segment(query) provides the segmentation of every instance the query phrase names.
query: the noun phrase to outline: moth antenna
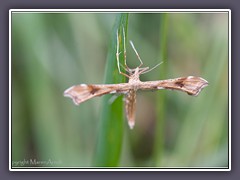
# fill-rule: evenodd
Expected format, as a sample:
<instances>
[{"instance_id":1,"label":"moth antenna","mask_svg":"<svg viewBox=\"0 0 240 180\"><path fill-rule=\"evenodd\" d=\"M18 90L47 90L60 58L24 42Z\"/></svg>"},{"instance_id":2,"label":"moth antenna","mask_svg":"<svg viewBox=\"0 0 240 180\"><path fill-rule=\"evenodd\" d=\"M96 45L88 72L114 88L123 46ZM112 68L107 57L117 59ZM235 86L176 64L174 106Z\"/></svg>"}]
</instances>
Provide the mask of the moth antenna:
<instances>
[{"instance_id":1,"label":"moth antenna","mask_svg":"<svg viewBox=\"0 0 240 180\"><path fill-rule=\"evenodd\" d=\"M157 64L153 67L152 68L145 71L140 74L143 74L148 73L149 72L156 68L163 63L163 61Z\"/></svg>"}]
</instances>

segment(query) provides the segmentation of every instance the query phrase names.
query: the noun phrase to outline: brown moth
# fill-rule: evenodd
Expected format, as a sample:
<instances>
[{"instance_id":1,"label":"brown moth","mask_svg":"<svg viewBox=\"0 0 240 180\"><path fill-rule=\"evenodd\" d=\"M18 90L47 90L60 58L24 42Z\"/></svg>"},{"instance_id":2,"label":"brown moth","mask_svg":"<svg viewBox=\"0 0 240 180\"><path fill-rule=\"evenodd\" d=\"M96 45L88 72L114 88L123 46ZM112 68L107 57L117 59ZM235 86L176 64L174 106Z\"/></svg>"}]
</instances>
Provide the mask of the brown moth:
<instances>
[{"instance_id":1,"label":"brown moth","mask_svg":"<svg viewBox=\"0 0 240 180\"><path fill-rule=\"evenodd\" d=\"M130 43L138 58L140 62L140 65L134 69L130 69L127 65L126 60L125 33L123 28L124 58L124 63L125 63L123 67L128 74L121 72L120 68L119 55L120 54L119 49L119 36L117 31L117 49L116 56L118 69L119 73L127 77L128 79L128 83L110 84L88 84L90 85L82 84L73 86L64 91L64 96L71 98L76 105L78 105L83 102L87 100L97 96L101 96L105 94L125 94L125 110L128 123L131 129L134 127L135 122L136 100L136 94L137 90L151 90L166 89L177 90L185 92L189 95L196 96L200 93L202 89L208 85L208 82L204 79L200 77L191 76L172 79L153 81L148 81L144 82L140 81L139 76L150 71L161 64L159 63L154 67L150 69L147 67L141 67L143 63L131 40Z\"/></svg>"}]
</instances>

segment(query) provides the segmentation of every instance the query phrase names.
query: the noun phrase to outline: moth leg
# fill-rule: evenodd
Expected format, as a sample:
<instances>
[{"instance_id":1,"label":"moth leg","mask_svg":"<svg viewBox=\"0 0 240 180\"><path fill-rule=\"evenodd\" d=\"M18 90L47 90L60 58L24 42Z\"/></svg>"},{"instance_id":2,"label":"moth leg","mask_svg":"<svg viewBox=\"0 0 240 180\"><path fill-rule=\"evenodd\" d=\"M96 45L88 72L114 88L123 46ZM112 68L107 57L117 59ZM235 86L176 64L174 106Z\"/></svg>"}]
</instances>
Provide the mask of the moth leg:
<instances>
[{"instance_id":1,"label":"moth leg","mask_svg":"<svg viewBox=\"0 0 240 180\"><path fill-rule=\"evenodd\" d=\"M120 65L125 71L130 72L129 69L128 69L125 67L123 67L125 66L120 63Z\"/></svg>"},{"instance_id":2,"label":"moth leg","mask_svg":"<svg viewBox=\"0 0 240 180\"><path fill-rule=\"evenodd\" d=\"M140 62L140 65L138 67L140 68L143 64L143 63L137 51L134 46L132 41L130 41L130 43L132 47Z\"/></svg>"},{"instance_id":3,"label":"moth leg","mask_svg":"<svg viewBox=\"0 0 240 180\"><path fill-rule=\"evenodd\" d=\"M121 52L119 52L119 38L118 29L117 32L117 49L116 56L118 69L119 73L129 78L130 76L125 73L121 72L120 68L119 55ZM128 69L127 65L126 68ZM125 37L124 38L125 40Z\"/></svg>"},{"instance_id":4,"label":"moth leg","mask_svg":"<svg viewBox=\"0 0 240 180\"><path fill-rule=\"evenodd\" d=\"M127 64L126 59L127 58L126 55L126 38L124 26L122 27L123 29L123 41L124 45L123 43L124 47L124 64L126 68L126 71L129 72L129 68Z\"/></svg>"}]
</instances>

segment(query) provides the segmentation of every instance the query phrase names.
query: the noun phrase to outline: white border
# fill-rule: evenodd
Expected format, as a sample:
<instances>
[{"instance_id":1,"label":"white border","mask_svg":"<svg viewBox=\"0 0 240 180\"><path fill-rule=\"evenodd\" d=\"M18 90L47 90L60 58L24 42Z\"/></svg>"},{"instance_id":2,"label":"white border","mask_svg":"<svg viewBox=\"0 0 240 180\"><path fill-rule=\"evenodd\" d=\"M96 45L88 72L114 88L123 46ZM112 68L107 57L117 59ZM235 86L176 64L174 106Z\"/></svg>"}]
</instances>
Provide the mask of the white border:
<instances>
[{"instance_id":1,"label":"white border","mask_svg":"<svg viewBox=\"0 0 240 180\"><path fill-rule=\"evenodd\" d=\"M10 9L9 12L9 170L12 171L231 171L231 10L229 9ZM228 68L229 98L229 132L228 136L229 146L229 169L222 169L218 167L215 168L211 167L207 168L197 167L189 167L181 168L177 167L167 168L145 167L139 168L121 167L115 168L107 168L91 167L87 168L83 167L79 167L79 169L75 167L60 167L62 168L56 167L43 167L38 169L31 167L20 167L17 169L11 167L12 162L11 155L11 122L12 118L11 113L11 101L12 103L11 94L11 79L11 22L11 14L14 13L23 13L21 12L28 13L40 13L38 12L44 13L48 12L55 13L61 12L78 13L84 12L85 13L99 13L106 12L104 13L120 12L118 13L124 12L139 13L139 12L143 13L154 12L159 13L163 12L164 13L168 12L175 13L205 13L203 12L214 13L220 12L222 13L226 12L229 16L228 21L229 19L229 25L228 30L229 36L228 43L229 41L228 47L228 51L229 55L228 58L229 64Z\"/></svg>"},{"instance_id":2,"label":"white border","mask_svg":"<svg viewBox=\"0 0 240 180\"><path fill-rule=\"evenodd\" d=\"M36 13L41 12L77 12L75 13L87 12L91 13L96 12L120 12L118 13L125 12L141 12L145 13L154 12L158 13L165 12L178 12L176 13L182 12L186 13L199 12L224 12L228 13L232 11L229 9L11 9L8 11L15 12L23 12L24 10L24 13L27 12L31 13L36 12Z\"/></svg>"},{"instance_id":3,"label":"white border","mask_svg":"<svg viewBox=\"0 0 240 180\"><path fill-rule=\"evenodd\" d=\"M228 96L229 100L229 111L228 109L229 117L229 133L228 135L229 139L228 137L229 144L228 142L229 148L229 171L231 171L231 59L232 61L231 56L231 11L230 9L228 15L229 17L228 22L229 20L228 35L229 33L228 42L229 42L228 47L229 47L228 50L229 55L228 64L228 83L229 81L228 89L229 93L228 91L229 98Z\"/></svg>"},{"instance_id":4,"label":"white border","mask_svg":"<svg viewBox=\"0 0 240 180\"><path fill-rule=\"evenodd\" d=\"M9 10L9 170L13 170L11 168L12 161L11 156L11 145L12 143L11 138L12 140L11 136L12 132L11 134L12 127L11 124L12 118L11 113L11 109L12 96L11 91L12 93L11 85L12 81L11 76L11 58L12 60L11 55L11 10Z\"/></svg>"}]
</instances>

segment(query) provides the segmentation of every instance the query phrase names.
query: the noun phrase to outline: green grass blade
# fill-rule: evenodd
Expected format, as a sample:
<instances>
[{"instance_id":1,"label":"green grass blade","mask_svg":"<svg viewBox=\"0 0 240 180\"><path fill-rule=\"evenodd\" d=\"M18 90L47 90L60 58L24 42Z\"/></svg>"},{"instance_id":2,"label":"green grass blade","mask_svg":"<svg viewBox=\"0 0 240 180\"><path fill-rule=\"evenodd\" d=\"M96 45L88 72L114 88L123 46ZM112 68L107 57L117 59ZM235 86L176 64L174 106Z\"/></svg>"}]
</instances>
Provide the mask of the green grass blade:
<instances>
[{"instance_id":1,"label":"green grass blade","mask_svg":"<svg viewBox=\"0 0 240 180\"><path fill-rule=\"evenodd\" d=\"M122 98L117 98L113 103L109 104L109 98L112 97L108 95L103 98L101 115L100 116L100 126L98 140L97 139L96 155L94 161L94 166L117 166L120 158L121 149L123 136L123 121L124 117L123 110L123 103ZM128 14L121 14L117 16L116 21L112 31L111 40L108 53L106 66L105 77L105 83L109 84L110 83L117 83L124 82L124 77L118 73L117 64L116 59L117 29L119 29L119 34L121 34L120 45L120 52L123 52L122 38L122 28L124 27L126 35L127 34ZM121 53L120 57L120 61L123 62L123 53Z\"/></svg>"},{"instance_id":2,"label":"green grass blade","mask_svg":"<svg viewBox=\"0 0 240 180\"><path fill-rule=\"evenodd\" d=\"M156 166L160 166L161 162L161 155L162 157L164 146L163 148L164 140L164 127L165 121L164 123L165 115L165 110L166 104L165 97L165 93L158 93L157 98L157 115L158 117L156 122L155 137L155 143L154 150L155 162ZM166 79L166 75L167 57L167 43L168 19L167 14L161 14L160 21L161 19L160 26L160 60L164 62L161 66L160 74L159 75L160 79Z\"/></svg>"}]
</instances>

